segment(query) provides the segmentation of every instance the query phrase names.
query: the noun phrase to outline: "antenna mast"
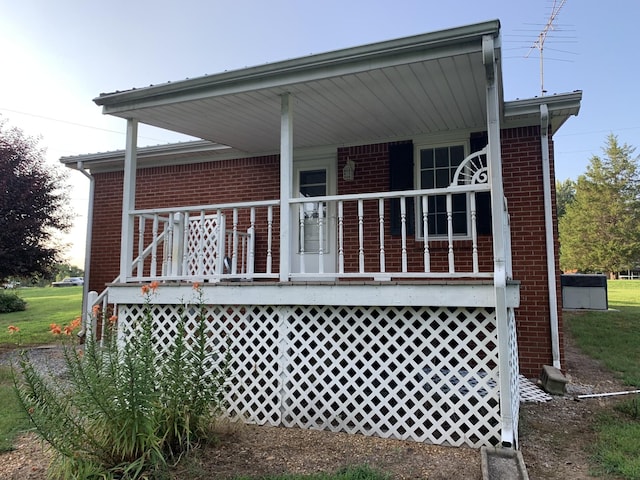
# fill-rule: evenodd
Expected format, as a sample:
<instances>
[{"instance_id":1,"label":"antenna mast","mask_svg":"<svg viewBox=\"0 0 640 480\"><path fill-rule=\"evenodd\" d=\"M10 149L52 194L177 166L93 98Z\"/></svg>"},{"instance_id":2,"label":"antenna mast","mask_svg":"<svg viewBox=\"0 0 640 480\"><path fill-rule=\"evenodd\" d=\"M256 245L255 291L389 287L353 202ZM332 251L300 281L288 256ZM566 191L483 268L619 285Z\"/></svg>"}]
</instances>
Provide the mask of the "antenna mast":
<instances>
[{"instance_id":1,"label":"antenna mast","mask_svg":"<svg viewBox=\"0 0 640 480\"><path fill-rule=\"evenodd\" d=\"M561 9L566 2L566 0L554 0L550 16L545 26L538 36L537 40L534 43L525 57L528 58L533 49L538 49L540 56L540 76L541 96L545 95L546 91L544 88L544 73L543 54L545 41L550 31L554 30L554 26L553 24Z\"/></svg>"}]
</instances>

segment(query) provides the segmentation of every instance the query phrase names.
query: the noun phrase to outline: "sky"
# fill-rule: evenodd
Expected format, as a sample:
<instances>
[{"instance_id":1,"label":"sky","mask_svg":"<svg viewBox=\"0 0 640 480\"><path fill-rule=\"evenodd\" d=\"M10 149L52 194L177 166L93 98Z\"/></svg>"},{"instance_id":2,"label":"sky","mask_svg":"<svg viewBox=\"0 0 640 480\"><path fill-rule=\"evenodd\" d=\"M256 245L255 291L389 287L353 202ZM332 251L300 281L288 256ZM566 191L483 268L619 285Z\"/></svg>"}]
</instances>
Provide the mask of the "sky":
<instances>
[{"instance_id":1,"label":"sky","mask_svg":"<svg viewBox=\"0 0 640 480\"><path fill-rule=\"evenodd\" d=\"M534 46L555 8L561 7L544 44L543 83L547 95L583 90L580 115L570 118L554 137L557 180L574 179L584 172L592 155L601 155L608 134L616 134L620 143L640 146L640 97L636 89L640 59L634 39L640 12L639 0L497 0L386 0L328 0L311 2L306 0L94 0L0 0L0 118L9 127L19 127L28 136L39 138L39 146L46 149L46 162L60 166L59 157L125 149L125 120L103 115L92 99L104 93L185 79L474 23L496 19L501 21L504 100L535 97L541 94L540 50ZM83 267L89 182L80 172L70 171L68 179L70 198L76 216L73 229L66 237L68 262ZM138 146L155 145L184 140L183 136L140 125Z\"/></svg>"}]
</instances>

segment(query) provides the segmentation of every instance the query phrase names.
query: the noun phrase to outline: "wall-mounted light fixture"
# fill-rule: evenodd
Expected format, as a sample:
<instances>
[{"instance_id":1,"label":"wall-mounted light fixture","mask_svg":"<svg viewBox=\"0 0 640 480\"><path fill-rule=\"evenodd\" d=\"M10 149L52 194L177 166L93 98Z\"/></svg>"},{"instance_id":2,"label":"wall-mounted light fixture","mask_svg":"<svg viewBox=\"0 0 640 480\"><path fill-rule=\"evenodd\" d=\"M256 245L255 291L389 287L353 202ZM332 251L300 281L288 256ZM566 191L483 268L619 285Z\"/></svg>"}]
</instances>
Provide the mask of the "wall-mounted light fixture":
<instances>
[{"instance_id":1,"label":"wall-mounted light fixture","mask_svg":"<svg viewBox=\"0 0 640 480\"><path fill-rule=\"evenodd\" d=\"M355 162L349 158L348 158L344 167L343 168L343 180L348 181L353 181L354 179L355 167Z\"/></svg>"}]
</instances>

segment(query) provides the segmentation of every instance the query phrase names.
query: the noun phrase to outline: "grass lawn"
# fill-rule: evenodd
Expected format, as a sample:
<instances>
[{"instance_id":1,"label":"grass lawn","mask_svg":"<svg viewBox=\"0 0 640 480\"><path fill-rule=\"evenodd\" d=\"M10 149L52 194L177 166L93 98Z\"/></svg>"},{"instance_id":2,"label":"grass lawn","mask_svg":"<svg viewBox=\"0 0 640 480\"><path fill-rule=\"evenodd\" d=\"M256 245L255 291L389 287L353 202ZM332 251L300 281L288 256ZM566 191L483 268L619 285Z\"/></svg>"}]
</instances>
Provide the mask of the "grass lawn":
<instances>
[{"instance_id":1,"label":"grass lawn","mask_svg":"<svg viewBox=\"0 0 640 480\"><path fill-rule=\"evenodd\" d=\"M16 436L28 427L28 421L26 416L20 406L13 389L13 385L11 369L5 366L0 366L0 452L8 451L12 449L14 440Z\"/></svg>"},{"instance_id":2,"label":"grass lawn","mask_svg":"<svg viewBox=\"0 0 640 480\"><path fill-rule=\"evenodd\" d=\"M582 351L601 361L627 384L630 390L640 389L640 280L608 281L609 312L579 312L565 315L570 331ZM626 479L640 479L640 396L636 395L624 399L615 409L597 419L596 428L598 435L598 440L594 446L594 459L597 463L599 471L620 476Z\"/></svg>"},{"instance_id":3,"label":"grass lawn","mask_svg":"<svg viewBox=\"0 0 640 480\"><path fill-rule=\"evenodd\" d=\"M590 356L601 361L611 370L619 375L626 384L640 388L640 280L620 280L608 282L609 311L601 311L579 312L565 315L571 333L581 350Z\"/></svg>"},{"instance_id":4,"label":"grass lawn","mask_svg":"<svg viewBox=\"0 0 640 480\"><path fill-rule=\"evenodd\" d=\"M82 304L82 286L75 287L53 288L49 287L39 288L22 288L14 291L28 303L25 311L0 314L0 344L1 350L12 348L54 343L60 340L50 333L49 328L50 323L67 324L81 314ZM8 366L0 366L0 452L11 450L15 436L29 427L26 417L21 411L13 390L13 384L11 370ZM9 332L8 325L18 327L20 331L12 334Z\"/></svg>"},{"instance_id":5,"label":"grass lawn","mask_svg":"<svg viewBox=\"0 0 640 480\"><path fill-rule=\"evenodd\" d=\"M51 343L54 339L49 330L49 324L54 323L64 325L81 315L82 305L82 286L72 287L54 288L50 287L38 288L22 288L14 291L28 303L25 311L0 314L0 346L5 347L18 345L35 345ZM9 324L18 327L21 331L10 334L8 328Z\"/></svg>"}]
</instances>

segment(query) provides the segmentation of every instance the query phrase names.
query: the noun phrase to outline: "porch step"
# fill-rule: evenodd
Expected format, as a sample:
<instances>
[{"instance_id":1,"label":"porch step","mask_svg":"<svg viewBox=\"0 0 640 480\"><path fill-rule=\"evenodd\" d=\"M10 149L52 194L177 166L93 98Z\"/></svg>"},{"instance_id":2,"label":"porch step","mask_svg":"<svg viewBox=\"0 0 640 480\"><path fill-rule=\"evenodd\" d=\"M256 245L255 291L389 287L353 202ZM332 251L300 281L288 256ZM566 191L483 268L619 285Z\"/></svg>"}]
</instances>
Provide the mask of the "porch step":
<instances>
[{"instance_id":1,"label":"porch step","mask_svg":"<svg viewBox=\"0 0 640 480\"><path fill-rule=\"evenodd\" d=\"M529 480L528 474L526 468L522 455L520 451L508 448L494 447L481 447L481 458L482 476L483 480Z\"/></svg>"},{"instance_id":2,"label":"porch step","mask_svg":"<svg viewBox=\"0 0 640 480\"><path fill-rule=\"evenodd\" d=\"M566 385L568 381L564 376L559 369L548 365L544 365L541 376L541 383L544 390L549 393L555 395L564 395Z\"/></svg>"}]
</instances>

